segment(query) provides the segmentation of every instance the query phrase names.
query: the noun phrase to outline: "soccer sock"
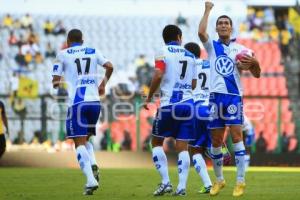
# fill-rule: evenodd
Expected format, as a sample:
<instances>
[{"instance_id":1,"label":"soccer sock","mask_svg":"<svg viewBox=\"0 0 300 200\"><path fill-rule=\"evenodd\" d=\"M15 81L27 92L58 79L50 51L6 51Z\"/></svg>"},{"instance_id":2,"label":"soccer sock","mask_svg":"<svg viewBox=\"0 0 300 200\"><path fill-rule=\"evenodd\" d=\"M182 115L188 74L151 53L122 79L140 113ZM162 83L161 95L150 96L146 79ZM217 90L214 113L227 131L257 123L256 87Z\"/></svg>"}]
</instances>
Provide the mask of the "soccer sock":
<instances>
[{"instance_id":1,"label":"soccer sock","mask_svg":"<svg viewBox=\"0 0 300 200\"><path fill-rule=\"evenodd\" d=\"M237 182L244 182L245 180L245 147L243 141L239 141L241 142L235 143L233 144L235 155L235 159L237 170Z\"/></svg>"},{"instance_id":2,"label":"soccer sock","mask_svg":"<svg viewBox=\"0 0 300 200\"><path fill-rule=\"evenodd\" d=\"M179 181L178 185L177 190L186 189L186 184L188 176L189 169L190 165L190 157L188 151L183 151L178 154L178 167Z\"/></svg>"},{"instance_id":3,"label":"soccer sock","mask_svg":"<svg viewBox=\"0 0 300 200\"><path fill-rule=\"evenodd\" d=\"M76 148L77 158L78 161L81 169L85 175L87 179L87 186L93 186L97 185L97 182L93 175L93 174L90 161L88 152L85 146L83 145L81 145Z\"/></svg>"},{"instance_id":4,"label":"soccer sock","mask_svg":"<svg viewBox=\"0 0 300 200\"><path fill-rule=\"evenodd\" d=\"M195 167L196 171L200 176L202 180L205 187L211 186L212 184L210 178L208 174L207 167L205 161L200 153L198 154L193 155L192 160L193 158L194 169Z\"/></svg>"},{"instance_id":5,"label":"soccer sock","mask_svg":"<svg viewBox=\"0 0 300 200\"><path fill-rule=\"evenodd\" d=\"M222 147L212 147L211 150L211 152L213 160L213 166L215 175L217 179L217 181L221 181L224 180L223 171L222 169L223 165L223 160Z\"/></svg>"},{"instance_id":6,"label":"soccer sock","mask_svg":"<svg viewBox=\"0 0 300 200\"><path fill-rule=\"evenodd\" d=\"M85 146L88 152L90 160L91 165L97 165L98 167L96 160L94 152L93 146L91 142L86 142L86 145Z\"/></svg>"},{"instance_id":7,"label":"soccer sock","mask_svg":"<svg viewBox=\"0 0 300 200\"><path fill-rule=\"evenodd\" d=\"M250 164L250 154L246 154L245 157L245 169L246 171L249 166Z\"/></svg>"},{"instance_id":8,"label":"soccer sock","mask_svg":"<svg viewBox=\"0 0 300 200\"><path fill-rule=\"evenodd\" d=\"M154 164L162 179L162 184L166 184L170 182L168 171L168 163L166 155L163 149L163 147L154 147L152 150L152 155Z\"/></svg>"}]
</instances>

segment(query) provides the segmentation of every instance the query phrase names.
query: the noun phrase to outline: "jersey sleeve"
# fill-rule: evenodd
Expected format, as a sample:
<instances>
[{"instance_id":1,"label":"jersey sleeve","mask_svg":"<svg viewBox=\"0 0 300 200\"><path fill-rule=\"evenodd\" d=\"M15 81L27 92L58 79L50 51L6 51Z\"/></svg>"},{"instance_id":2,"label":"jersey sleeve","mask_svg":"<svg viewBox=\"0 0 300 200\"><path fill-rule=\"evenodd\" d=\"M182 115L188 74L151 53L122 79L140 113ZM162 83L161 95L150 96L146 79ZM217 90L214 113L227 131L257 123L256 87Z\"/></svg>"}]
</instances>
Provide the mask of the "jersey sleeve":
<instances>
[{"instance_id":1,"label":"jersey sleeve","mask_svg":"<svg viewBox=\"0 0 300 200\"><path fill-rule=\"evenodd\" d=\"M203 43L203 45L209 56L212 52L213 50L213 42L211 38L209 36L207 41Z\"/></svg>"},{"instance_id":2,"label":"jersey sleeve","mask_svg":"<svg viewBox=\"0 0 300 200\"><path fill-rule=\"evenodd\" d=\"M161 50L156 53L155 56L155 68L158 69L159 69L164 72L166 68L165 55L164 51L163 50L162 48Z\"/></svg>"},{"instance_id":3,"label":"jersey sleeve","mask_svg":"<svg viewBox=\"0 0 300 200\"><path fill-rule=\"evenodd\" d=\"M52 74L52 76L62 76L62 74L64 70L63 61L64 63L63 58L63 53L61 52L59 52L56 57L53 67Z\"/></svg>"},{"instance_id":4,"label":"jersey sleeve","mask_svg":"<svg viewBox=\"0 0 300 200\"><path fill-rule=\"evenodd\" d=\"M96 54L97 64L101 65L102 67L105 63L109 62L109 60L103 56L99 50L96 50Z\"/></svg>"}]
</instances>

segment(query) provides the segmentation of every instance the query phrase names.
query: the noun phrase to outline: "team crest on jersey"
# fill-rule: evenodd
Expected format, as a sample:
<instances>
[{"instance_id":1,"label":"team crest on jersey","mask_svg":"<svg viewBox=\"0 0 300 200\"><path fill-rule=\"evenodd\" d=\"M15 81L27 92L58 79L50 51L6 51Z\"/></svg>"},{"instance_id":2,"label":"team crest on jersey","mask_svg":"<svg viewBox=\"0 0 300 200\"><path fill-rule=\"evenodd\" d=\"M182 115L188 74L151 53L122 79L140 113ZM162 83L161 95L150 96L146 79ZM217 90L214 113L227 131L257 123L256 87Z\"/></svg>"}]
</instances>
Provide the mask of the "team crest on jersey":
<instances>
[{"instance_id":1,"label":"team crest on jersey","mask_svg":"<svg viewBox=\"0 0 300 200\"><path fill-rule=\"evenodd\" d=\"M234 63L232 59L231 59L227 56L219 56L216 60L215 64L215 68L218 73L223 76L228 76L232 74L234 70Z\"/></svg>"},{"instance_id":2,"label":"team crest on jersey","mask_svg":"<svg viewBox=\"0 0 300 200\"><path fill-rule=\"evenodd\" d=\"M231 114L235 114L237 111L237 106L232 104L227 108L228 113Z\"/></svg>"}]
</instances>

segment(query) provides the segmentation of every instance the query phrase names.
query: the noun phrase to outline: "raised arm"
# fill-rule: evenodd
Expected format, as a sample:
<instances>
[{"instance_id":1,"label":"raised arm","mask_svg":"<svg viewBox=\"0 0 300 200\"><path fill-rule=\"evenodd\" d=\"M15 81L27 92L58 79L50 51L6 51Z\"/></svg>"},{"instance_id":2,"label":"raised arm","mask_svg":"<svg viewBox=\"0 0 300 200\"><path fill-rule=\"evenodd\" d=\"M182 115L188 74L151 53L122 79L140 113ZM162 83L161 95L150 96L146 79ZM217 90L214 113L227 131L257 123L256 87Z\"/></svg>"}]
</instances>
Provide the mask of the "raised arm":
<instances>
[{"instance_id":1,"label":"raised arm","mask_svg":"<svg viewBox=\"0 0 300 200\"><path fill-rule=\"evenodd\" d=\"M208 38L207 29L208 19L210 12L214 5L212 2L207 1L206 3L205 1L205 9L204 14L200 22L198 30L198 35L200 39L203 43L207 42Z\"/></svg>"}]
</instances>

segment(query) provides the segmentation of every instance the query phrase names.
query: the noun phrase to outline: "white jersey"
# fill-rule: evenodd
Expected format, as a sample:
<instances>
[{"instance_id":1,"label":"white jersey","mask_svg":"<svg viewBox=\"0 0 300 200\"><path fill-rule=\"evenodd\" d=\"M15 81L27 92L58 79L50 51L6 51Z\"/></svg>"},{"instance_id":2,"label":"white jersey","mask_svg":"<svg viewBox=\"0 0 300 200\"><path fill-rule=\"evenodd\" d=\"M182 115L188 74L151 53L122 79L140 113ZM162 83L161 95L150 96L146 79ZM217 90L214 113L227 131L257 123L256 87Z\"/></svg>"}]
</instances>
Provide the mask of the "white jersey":
<instances>
[{"instance_id":1,"label":"white jersey","mask_svg":"<svg viewBox=\"0 0 300 200\"><path fill-rule=\"evenodd\" d=\"M160 87L161 99L160 97L161 106L165 106L170 105L176 103L185 101L189 99L193 99L192 86L192 80L197 79L195 58L193 54L186 50L181 46L173 42L163 47L163 49L156 55L155 60L158 61L163 61L165 66L165 72L161 82Z\"/></svg>"},{"instance_id":2,"label":"white jersey","mask_svg":"<svg viewBox=\"0 0 300 200\"><path fill-rule=\"evenodd\" d=\"M234 38L231 42L227 45L219 41L215 41L209 38L208 37L208 41L203 44L205 48L208 53L208 58L210 62L211 70L210 90L211 94L213 92L225 94L229 94L243 96L243 91L242 86L240 78L240 73L237 67L235 58L237 54L241 53L244 50L249 50L242 45L237 43Z\"/></svg>"},{"instance_id":3,"label":"white jersey","mask_svg":"<svg viewBox=\"0 0 300 200\"><path fill-rule=\"evenodd\" d=\"M247 135L254 135L255 133L254 134L254 129L252 124L250 120L245 116L244 117L244 123L242 129L243 127L243 131L247 131Z\"/></svg>"},{"instance_id":4,"label":"white jersey","mask_svg":"<svg viewBox=\"0 0 300 200\"><path fill-rule=\"evenodd\" d=\"M82 102L95 101L101 101L98 92L98 85L99 71L98 65L103 65L109 61L96 49L90 48L86 46L80 45L76 45L74 46L60 51L57 55L56 61L53 67L52 75L64 76L65 82L67 83L68 97L69 106Z\"/></svg>"},{"instance_id":5,"label":"white jersey","mask_svg":"<svg viewBox=\"0 0 300 200\"><path fill-rule=\"evenodd\" d=\"M194 102L201 101L203 102L202 105L209 105L209 95L210 73L210 65L209 61L205 60L203 60L199 58L199 59L196 60L197 81L197 85L195 89L193 90Z\"/></svg>"}]
</instances>

